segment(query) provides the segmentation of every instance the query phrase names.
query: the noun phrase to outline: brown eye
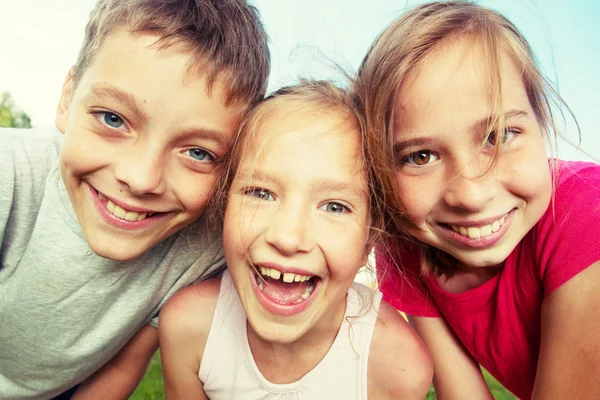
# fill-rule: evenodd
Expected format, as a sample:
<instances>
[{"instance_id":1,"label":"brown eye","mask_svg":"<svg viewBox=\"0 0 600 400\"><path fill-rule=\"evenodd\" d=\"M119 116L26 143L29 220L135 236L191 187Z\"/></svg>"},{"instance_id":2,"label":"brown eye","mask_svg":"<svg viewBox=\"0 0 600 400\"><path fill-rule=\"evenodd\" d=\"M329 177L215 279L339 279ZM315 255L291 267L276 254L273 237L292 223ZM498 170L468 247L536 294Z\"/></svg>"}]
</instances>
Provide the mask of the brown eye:
<instances>
[{"instance_id":1,"label":"brown eye","mask_svg":"<svg viewBox=\"0 0 600 400\"><path fill-rule=\"evenodd\" d=\"M416 152L414 156L414 160L415 164L420 165L424 165L428 164L431 158L431 154L427 152Z\"/></svg>"},{"instance_id":2,"label":"brown eye","mask_svg":"<svg viewBox=\"0 0 600 400\"><path fill-rule=\"evenodd\" d=\"M402 164L407 164L413 166L424 166L429 164L437 160L438 158L432 151L428 150L420 150L409 154L402 160Z\"/></svg>"},{"instance_id":3,"label":"brown eye","mask_svg":"<svg viewBox=\"0 0 600 400\"><path fill-rule=\"evenodd\" d=\"M507 128L504 132L501 138L501 145L504 145L511 141L513 137L521 132L516 129L512 128ZM498 133L497 131L492 131L488 136L486 141L485 146L489 147L493 147L496 145Z\"/></svg>"}]
</instances>

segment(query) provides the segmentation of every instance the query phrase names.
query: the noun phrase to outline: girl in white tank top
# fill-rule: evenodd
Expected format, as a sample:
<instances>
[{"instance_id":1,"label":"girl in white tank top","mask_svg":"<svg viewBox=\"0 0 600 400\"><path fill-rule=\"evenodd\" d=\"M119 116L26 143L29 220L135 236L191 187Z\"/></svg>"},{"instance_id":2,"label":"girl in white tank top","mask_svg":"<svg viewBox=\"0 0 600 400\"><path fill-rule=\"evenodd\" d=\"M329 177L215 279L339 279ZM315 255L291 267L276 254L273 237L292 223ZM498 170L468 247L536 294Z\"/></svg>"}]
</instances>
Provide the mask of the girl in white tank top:
<instances>
[{"instance_id":1,"label":"girl in white tank top","mask_svg":"<svg viewBox=\"0 0 600 400\"><path fill-rule=\"evenodd\" d=\"M225 162L225 173L211 209L217 211L226 206L223 231L225 256L229 268L223 277L198 283L177 293L162 310L159 325L166 394L168 399L424 399L431 381L432 365L423 345L398 312L380 299L380 294L353 282L383 227L381 219L381 194L371 190L369 156L363 145L366 139L360 106L349 92L324 81L304 81L298 85L281 89L257 106L243 121L229 158Z\"/></svg>"}]
</instances>

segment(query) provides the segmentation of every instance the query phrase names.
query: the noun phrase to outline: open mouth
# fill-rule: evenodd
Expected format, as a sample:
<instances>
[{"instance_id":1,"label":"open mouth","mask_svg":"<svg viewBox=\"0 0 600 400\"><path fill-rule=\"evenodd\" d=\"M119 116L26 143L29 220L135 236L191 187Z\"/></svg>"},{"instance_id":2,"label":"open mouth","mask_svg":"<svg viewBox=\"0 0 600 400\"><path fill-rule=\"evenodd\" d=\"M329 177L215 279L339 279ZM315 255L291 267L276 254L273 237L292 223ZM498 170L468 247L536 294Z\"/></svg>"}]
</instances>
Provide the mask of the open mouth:
<instances>
[{"instance_id":1,"label":"open mouth","mask_svg":"<svg viewBox=\"0 0 600 400\"><path fill-rule=\"evenodd\" d=\"M489 224L480 226L464 226L448 224L441 224L462 236L474 239L484 238L490 236L494 233L499 231L501 227L505 224L506 220L506 216L504 216L499 219Z\"/></svg>"},{"instance_id":2,"label":"open mouth","mask_svg":"<svg viewBox=\"0 0 600 400\"><path fill-rule=\"evenodd\" d=\"M301 303L309 299L317 284L322 279L316 276L306 275L286 272L284 273L276 269L258 265L255 266L255 278L258 288L264 296L275 303L282 305L293 305Z\"/></svg>"},{"instance_id":3,"label":"open mouth","mask_svg":"<svg viewBox=\"0 0 600 400\"><path fill-rule=\"evenodd\" d=\"M147 218L157 214L153 212L150 213L146 212L138 212L126 210L119 206L115 204L109 199L108 199L101 193L97 191L98 198L103 202L104 202L109 213L122 220L132 222L138 222L142 221Z\"/></svg>"}]
</instances>

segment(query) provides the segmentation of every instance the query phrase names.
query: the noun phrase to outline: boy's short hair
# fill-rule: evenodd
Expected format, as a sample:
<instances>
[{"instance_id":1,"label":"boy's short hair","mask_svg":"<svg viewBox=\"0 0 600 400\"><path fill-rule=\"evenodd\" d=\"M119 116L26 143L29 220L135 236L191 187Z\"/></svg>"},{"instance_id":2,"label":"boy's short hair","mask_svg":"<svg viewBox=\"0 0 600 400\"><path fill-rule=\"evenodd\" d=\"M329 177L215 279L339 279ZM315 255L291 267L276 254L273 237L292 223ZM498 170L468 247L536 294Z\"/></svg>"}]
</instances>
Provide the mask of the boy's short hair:
<instances>
[{"instance_id":1,"label":"boy's short hair","mask_svg":"<svg viewBox=\"0 0 600 400\"><path fill-rule=\"evenodd\" d=\"M207 78L207 87L209 91L217 78L222 78L226 86L228 103L247 103L252 104L264 98L270 66L270 60L266 33L260 20L259 11L244 0L98 0L86 27L84 39L73 74L73 83L75 88L109 34L119 28L125 28L132 32L152 32L161 35L157 45L162 48L175 44L182 44L189 47L191 52L190 73L198 73Z\"/></svg>"}]
</instances>

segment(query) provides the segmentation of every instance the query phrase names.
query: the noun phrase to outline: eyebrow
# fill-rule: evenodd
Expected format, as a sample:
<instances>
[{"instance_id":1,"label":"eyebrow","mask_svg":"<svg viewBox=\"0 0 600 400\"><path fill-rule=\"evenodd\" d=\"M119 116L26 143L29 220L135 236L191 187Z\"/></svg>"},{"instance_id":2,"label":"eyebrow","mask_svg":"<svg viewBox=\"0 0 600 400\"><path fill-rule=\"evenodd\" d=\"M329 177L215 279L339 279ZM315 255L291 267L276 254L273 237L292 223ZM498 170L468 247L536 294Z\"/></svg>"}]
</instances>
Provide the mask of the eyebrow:
<instances>
[{"instance_id":1,"label":"eyebrow","mask_svg":"<svg viewBox=\"0 0 600 400\"><path fill-rule=\"evenodd\" d=\"M394 153L401 153L407 148L423 146L427 146L431 143L431 139L424 137L416 137L418 138L409 139L405 141L399 142L394 144L393 149ZM506 112L504 115L505 120L512 118L517 118L526 117L529 115L526 111L517 109L513 109ZM481 128L486 128L490 126L493 121L497 118L495 115L491 115L476 122L474 126Z\"/></svg>"},{"instance_id":2,"label":"eyebrow","mask_svg":"<svg viewBox=\"0 0 600 400\"><path fill-rule=\"evenodd\" d=\"M91 98L99 98L108 97L119 103L123 104L127 107L141 119L147 119L147 115L143 110L143 108L133 94L122 90L113 86L102 84L96 84L91 87ZM186 131L187 132L180 137L183 139L202 138L201 139L211 140L222 146L228 147L230 142L227 138L227 135L220 131L208 128L200 127L194 127Z\"/></svg>"},{"instance_id":3,"label":"eyebrow","mask_svg":"<svg viewBox=\"0 0 600 400\"><path fill-rule=\"evenodd\" d=\"M507 111L504 115L504 119L507 120L511 118L516 118L527 117L528 115L527 111L516 109ZM475 124L475 126L485 128L491 126L494 121L498 118L496 115L491 115L487 117L482 119Z\"/></svg>"},{"instance_id":4,"label":"eyebrow","mask_svg":"<svg viewBox=\"0 0 600 400\"><path fill-rule=\"evenodd\" d=\"M103 98L107 97L119 103L123 104L140 117L145 118L147 117L140 104L133 94L122 90L113 86L102 84L96 84L91 86L91 98Z\"/></svg>"},{"instance_id":5,"label":"eyebrow","mask_svg":"<svg viewBox=\"0 0 600 400\"><path fill-rule=\"evenodd\" d=\"M403 152L406 148L422 146L426 146L432 142L429 138L422 137L418 137L420 138L415 138L404 141L397 143L394 144L393 149L394 153L398 153Z\"/></svg>"},{"instance_id":6,"label":"eyebrow","mask_svg":"<svg viewBox=\"0 0 600 400\"><path fill-rule=\"evenodd\" d=\"M313 189L320 190L324 190L349 193L359 198L366 198L367 194L365 190L358 189L353 185L347 182L335 179L327 178L321 178L313 182L311 186ZM255 169L252 171L249 169L239 170L237 179L246 180L254 179L266 183L277 184L279 180L273 175L268 172Z\"/></svg>"}]
</instances>

